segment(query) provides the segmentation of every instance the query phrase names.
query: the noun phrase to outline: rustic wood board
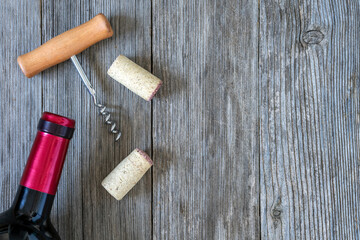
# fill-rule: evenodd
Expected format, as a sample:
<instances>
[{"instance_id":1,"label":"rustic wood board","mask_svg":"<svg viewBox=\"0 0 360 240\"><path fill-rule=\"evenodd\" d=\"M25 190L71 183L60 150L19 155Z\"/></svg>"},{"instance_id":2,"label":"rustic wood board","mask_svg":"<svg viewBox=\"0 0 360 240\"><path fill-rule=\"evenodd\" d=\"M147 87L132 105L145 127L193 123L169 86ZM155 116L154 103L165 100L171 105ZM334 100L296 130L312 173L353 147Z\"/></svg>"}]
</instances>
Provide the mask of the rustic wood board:
<instances>
[{"instance_id":1,"label":"rustic wood board","mask_svg":"<svg viewBox=\"0 0 360 240\"><path fill-rule=\"evenodd\" d=\"M326 1L321 4L315 1L268 1L262 0L260 11L259 69L260 91L260 176L261 238L266 239L359 239L360 208L359 191L359 127L360 53L360 24L360 6L358 1Z\"/></svg>"},{"instance_id":2,"label":"rustic wood board","mask_svg":"<svg viewBox=\"0 0 360 240\"><path fill-rule=\"evenodd\" d=\"M128 196L119 202L112 198L100 185L103 178L124 158L137 146L151 153L151 104L144 101L108 77L106 73L112 62L120 54L124 54L142 66L150 70L151 60L151 41L150 28L151 6L149 2L135 1L105 1L101 3L80 1L76 4L64 1L58 2L44 1L43 6L43 36L45 41L66 30L76 26L88 20L100 12L107 16L114 30L114 36L91 47L78 56L81 63L98 93L100 100L107 105L112 113L112 118L117 121L122 132L121 142L114 143L114 135L109 134L107 126L103 122L73 65L70 61L44 72L44 88L48 95L44 96L44 109L56 107L55 111L75 117L78 123L74 141L62 177L68 180L60 186L57 198L57 209L54 213L59 231L64 239L149 239L151 235L151 173L149 172ZM55 90L56 98L52 99Z\"/></svg>"},{"instance_id":3,"label":"rustic wood board","mask_svg":"<svg viewBox=\"0 0 360 240\"><path fill-rule=\"evenodd\" d=\"M260 234L259 223L259 196L258 95L259 91L257 78L258 55L257 51L258 33L257 27L258 13L257 2L245 1L157 1L153 2L153 66L155 74L164 80L164 85L153 102L153 156L155 161L153 171L153 239L225 239L258 238Z\"/></svg>"},{"instance_id":4,"label":"rustic wood board","mask_svg":"<svg viewBox=\"0 0 360 240\"><path fill-rule=\"evenodd\" d=\"M151 239L151 172L149 172L121 202L115 201L101 186L101 181L112 169L137 146L151 154L151 103L144 101L107 76L106 71L119 54L123 54L145 68L151 71L151 1L104 1L100 4L93 2L43 1L31 6L23 0L23 4L0 5L3 16L7 16L13 23L1 25L3 35L1 49L5 58L1 64L3 71L1 78L1 102L11 104L10 108L3 103L1 116L4 122L1 126L1 135L7 136L2 143L1 172L1 211L9 207L13 198L35 134L37 123L42 111L50 111L76 119L76 131L69 149L52 214L54 224L63 239ZM108 129L97 112L72 63L68 61L47 70L31 79L26 79L21 72L16 63L17 56L33 49L53 37L90 19L100 12L104 13L112 24L114 36L95 45L77 56L98 93L99 97L109 108L122 131L122 140L118 143L114 143L114 136L108 133Z\"/></svg>"},{"instance_id":5,"label":"rustic wood board","mask_svg":"<svg viewBox=\"0 0 360 240\"><path fill-rule=\"evenodd\" d=\"M0 70L0 120L0 212L10 206L33 140L37 123L42 111L51 111L77 119L77 129L70 147L52 214L52 220L63 239L316 239L360 239L359 176L360 153L359 149L360 125L360 1L306 1L274 0L247 1L243 0L215 1L180 0L176 1L149 0L123 1L27 1L0 3L0 12L6 21L0 27ZM17 56L33 49L58 34L87 21L101 11L108 17L114 30L114 36L95 45L78 55L80 61L103 102L108 105L123 133L120 143L113 143L113 135L109 134L71 62L62 63L30 79L24 77L16 63ZM151 155L155 165L125 198L119 202L112 198L100 185L102 179L137 146ZM164 80L164 85L151 103L146 102L108 77L106 71L118 54L123 54Z\"/></svg>"},{"instance_id":6,"label":"rustic wood board","mask_svg":"<svg viewBox=\"0 0 360 240\"><path fill-rule=\"evenodd\" d=\"M41 19L40 10L41 6L40 2L36 2L32 3L25 1L20 5L15 2L10 2L6 4L0 3L0 12L3 17L7 19L7 24L3 21L0 25L0 53L2 58L0 62L0 67L1 71L0 78L0 92L1 106L0 117L1 121L0 128L0 141L1 145L0 156L0 211L7 209L11 205L16 193L17 187L30 150L37 124L41 111L42 92L41 83L42 81L41 76L36 76L30 81L18 81L25 78L17 65L16 58L22 53L23 49L34 48L41 43ZM29 41L16 41L21 36L26 37L33 40Z\"/></svg>"}]
</instances>

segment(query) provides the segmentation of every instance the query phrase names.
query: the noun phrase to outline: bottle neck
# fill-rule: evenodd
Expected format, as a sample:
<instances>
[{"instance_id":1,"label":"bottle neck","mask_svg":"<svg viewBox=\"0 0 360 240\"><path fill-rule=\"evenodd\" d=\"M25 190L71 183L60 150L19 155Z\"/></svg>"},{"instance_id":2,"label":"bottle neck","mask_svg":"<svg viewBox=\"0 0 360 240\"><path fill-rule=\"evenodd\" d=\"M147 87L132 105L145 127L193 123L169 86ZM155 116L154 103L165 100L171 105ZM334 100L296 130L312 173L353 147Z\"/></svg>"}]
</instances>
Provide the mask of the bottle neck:
<instances>
[{"instance_id":1,"label":"bottle neck","mask_svg":"<svg viewBox=\"0 0 360 240\"><path fill-rule=\"evenodd\" d=\"M69 143L74 131L75 121L65 117L44 111L38 125L38 131L35 139L15 198L11 208L5 212L0 214L0 238L8 233L9 239L60 239L53 227L49 218L63 166Z\"/></svg>"},{"instance_id":2,"label":"bottle neck","mask_svg":"<svg viewBox=\"0 0 360 240\"><path fill-rule=\"evenodd\" d=\"M50 217L50 213L54 202L55 196L34 190L20 185L13 203L12 210L11 210L16 218L24 218L23 221L30 221L35 224L40 224Z\"/></svg>"},{"instance_id":3,"label":"bottle neck","mask_svg":"<svg viewBox=\"0 0 360 240\"><path fill-rule=\"evenodd\" d=\"M20 184L21 186L47 194L55 195L56 193L68 147L70 139L57 136L42 131L38 131L29 156Z\"/></svg>"}]
</instances>

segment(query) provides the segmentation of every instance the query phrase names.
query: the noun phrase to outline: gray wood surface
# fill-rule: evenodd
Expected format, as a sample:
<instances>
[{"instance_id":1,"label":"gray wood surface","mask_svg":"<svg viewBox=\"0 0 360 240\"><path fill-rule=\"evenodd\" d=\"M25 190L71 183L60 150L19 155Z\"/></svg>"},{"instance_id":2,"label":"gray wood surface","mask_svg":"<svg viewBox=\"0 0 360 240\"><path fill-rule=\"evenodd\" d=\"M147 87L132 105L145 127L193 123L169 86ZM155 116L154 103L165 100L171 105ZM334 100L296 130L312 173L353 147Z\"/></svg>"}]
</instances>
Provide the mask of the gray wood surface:
<instances>
[{"instance_id":1,"label":"gray wood surface","mask_svg":"<svg viewBox=\"0 0 360 240\"><path fill-rule=\"evenodd\" d=\"M35 135L37 123L42 111L50 111L76 119L76 131L68 153L52 214L52 220L63 239L320 239L360 239L359 176L360 153L359 149L360 119L360 1L319 1L264 0L256 1L235 0L221 1L170 0L102 1L22 1L0 1L0 14L4 17L0 26L0 104L0 212L8 208L11 204ZM123 134L120 143L115 143L97 112L72 63L68 61L51 68L29 80L23 75L16 63L17 56L30 51L55 36L88 20L101 11L107 16L114 30L114 36L91 47L77 56L103 102L109 107ZM101 180L137 146L149 153L154 161L154 166L125 198L118 202L101 187ZM146 102L107 76L106 71L118 54L123 54L161 78L164 84L152 102Z\"/></svg>"},{"instance_id":2,"label":"gray wood surface","mask_svg":"<svg viewBox=\"0 0 360 240\"><path fill-rule=\"evenodd\" d=\"M264 1L260 2L259 63L260 101L260 199L261 237L265 239L360 239L359 222L360 211L359 206L359 121L360 57L359 26L360 14L359 1L326 1L322 3L315 1Z\"/></svg>"},{"instance_id":3,"label":"gray wood surface","mask_svg":"<svg viewBox=\"0 0 360 240\"><path fill-rule=\"evenodd\" d=\"M260 237L259 214L259 182L258 109L258 51L258 31L257 27L258 11L256 2L238 1L215 2L209 1L153 1L154 12L153 63L154 73L164 80L164 85L153 105L153 156L155 160L153 171L153 235L155 239L227 239L256 238Z\"/></svg>"}]
</instances>

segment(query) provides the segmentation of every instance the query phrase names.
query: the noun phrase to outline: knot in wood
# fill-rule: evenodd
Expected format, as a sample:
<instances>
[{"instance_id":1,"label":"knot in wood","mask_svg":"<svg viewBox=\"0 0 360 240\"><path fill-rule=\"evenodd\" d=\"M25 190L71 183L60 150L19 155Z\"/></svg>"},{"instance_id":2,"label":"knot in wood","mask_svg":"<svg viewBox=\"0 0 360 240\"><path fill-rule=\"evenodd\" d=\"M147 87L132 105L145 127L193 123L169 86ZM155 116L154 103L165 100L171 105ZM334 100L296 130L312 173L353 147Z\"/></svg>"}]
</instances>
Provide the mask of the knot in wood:
<instances>
[{"instance_id":1,"label":"knot in wood","mask_svg":"<svg viewBox=\"0 0 360 240\"><path fill-rule=\"evenodd\" d=\"M272 209L272 214L274 218L280 218L282 211L283 210L277 209Z\"/></svg>"},{"instance_id":2,"label":"knot in wood","mask_svg":"<svg viewBox=\"0 0 360 240\"><path fill-rule=\"evenodd\" d=\"M282 208L281 203L281 197L277 197L273 204L273 206L271 208L270 213L273 220L274 226L277 227L281 221Z\"/></svg>"},{"instance_id":3,"label":"knot in wood","mask_svg":"<svg viewBox=\"0 0 360 240\"><path fill-rule=\"evenodd\" d=\"M302 36L302 42L306 43L307 44L319 44L324 38L324 34L319 30L307 30Z\"/></svg>"}]
</instances>

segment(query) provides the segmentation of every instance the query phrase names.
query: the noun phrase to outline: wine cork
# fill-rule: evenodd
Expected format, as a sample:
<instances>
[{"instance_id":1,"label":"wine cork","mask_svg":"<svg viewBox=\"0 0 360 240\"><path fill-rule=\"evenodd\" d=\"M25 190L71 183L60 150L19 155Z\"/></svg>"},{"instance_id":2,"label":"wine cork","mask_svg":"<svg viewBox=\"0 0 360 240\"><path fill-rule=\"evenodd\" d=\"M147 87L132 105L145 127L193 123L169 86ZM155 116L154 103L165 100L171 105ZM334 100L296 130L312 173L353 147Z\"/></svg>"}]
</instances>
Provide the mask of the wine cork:
<instances>
[{"instance_id":1,"label":"wine cork","mask_svg":"<svg viewBox=\"0 0 360 240\"><path fill-rule=\"evenodd\" d=\"M134 151L118 164L112 172L102 181L102 185L112 196L118 200L121 200L136 184L143 176L149 168L154 164L148 155L137 147Z\"/></svg>"},{"instance_id":2,"label":"wine cork","mask_svg":"<svg viewBox=\"0 0 360 240\"><path fill-rule=\"evenodd\" d=\"M117 81L122 84L130 90L144 99L150 101L154 96L162 84L161 80L146 70L124 56L120 54L116 59L108 70L108 75Z\"/></svg>"}]
</instances>

